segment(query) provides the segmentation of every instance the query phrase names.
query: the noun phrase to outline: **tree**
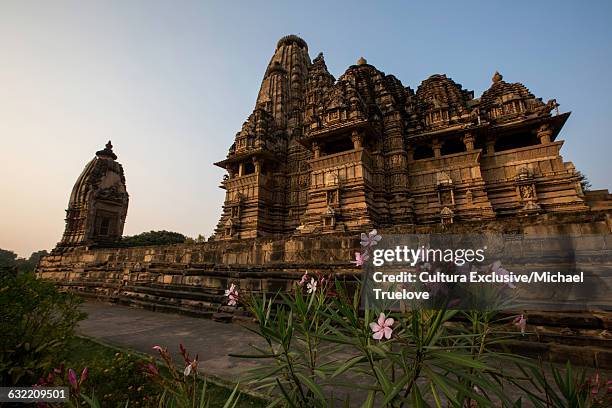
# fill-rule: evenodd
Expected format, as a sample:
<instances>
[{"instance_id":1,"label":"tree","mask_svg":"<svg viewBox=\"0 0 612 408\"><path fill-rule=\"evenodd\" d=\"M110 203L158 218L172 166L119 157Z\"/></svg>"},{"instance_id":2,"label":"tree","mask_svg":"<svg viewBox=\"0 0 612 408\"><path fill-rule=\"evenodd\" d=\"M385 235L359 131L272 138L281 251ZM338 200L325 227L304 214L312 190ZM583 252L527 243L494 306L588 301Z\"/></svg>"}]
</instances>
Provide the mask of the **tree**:
<instances>
[{"instance_id":1,"label":"tree","mask_svg":"<svg viewBox=\"0 0 612 408\"><path fill-rule=\"evenodd\" d=\"M40 251L33 252L28 259L21 258L17 259L16 265L20 273L33 272L38 264L41 258L49 254L46 250L38 250Z\"/></svg>"},{"instance_id":2,"label":"tree","mask_svg":"<svg viewBox=\"0 0 612 408\"><path fill-rule=\"evenodd\" d=\"M8 250L0 249L0 268L10 268L15 266L16 264L17 254L12 251Z\"/></svg>"},{"instance_id":3,"label":"tree","mask_svg":"<svg viewBox=\"0 0 612 408\"><path fill-rule=\"evenodd\" d=\"M161 231L155 231L145 232L132 236L123 237L122 242L121 240L122 245L129 247L153 245L162 245L182 243L186 242L186 237L180 233L163 230Z\"/></svg>"},{"instance_id":4,"label":"tree","mask_svg":"<svg viewBox=\"0 0 612 408\"><path fill-rule=\"evenodd\" d=\"M582 173L583 172L578 171L577 173L579 177L580 182L583 192L590 191L592 187L591 183L588 179L587 176Z\"/></svg>"},{"instance_id":5,"label":"tree","mask_svg":"<svg viewBox=\"0 0 612 408\"><path fill-rule=\"evenodd\" d=\"M16 270L21 273L33 272L37 265L40 259L49 253L45 250L40 250L32 253L28 259L22 258L18 258L15 252L8 250L0 249L0 269L7 270Z\"/></svg>"}]
</instances>

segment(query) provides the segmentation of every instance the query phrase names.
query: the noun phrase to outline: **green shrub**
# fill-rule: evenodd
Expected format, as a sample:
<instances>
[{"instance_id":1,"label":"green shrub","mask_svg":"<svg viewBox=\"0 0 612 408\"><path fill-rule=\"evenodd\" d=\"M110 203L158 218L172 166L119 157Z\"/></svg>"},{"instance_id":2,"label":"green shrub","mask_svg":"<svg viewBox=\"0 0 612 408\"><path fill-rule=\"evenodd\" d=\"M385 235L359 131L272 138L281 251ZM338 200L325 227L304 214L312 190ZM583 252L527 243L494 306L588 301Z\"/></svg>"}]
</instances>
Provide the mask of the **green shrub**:
<instances>
[{"instance_id":1,"label":"green shrub","mask_svg":"<svg viewBox=\"0 0 612 408\"><path fill-rule=\"evenodd\" d=\"M52 368L53 360L64 348L72 336L77 322L86 316L79 310L80 298L72 294L60 293L53 284L36 279L32 274L18 274L2 273L0 279L0 386L30 386L36 382L41 374Z\"/></svg>"}]
</instances>

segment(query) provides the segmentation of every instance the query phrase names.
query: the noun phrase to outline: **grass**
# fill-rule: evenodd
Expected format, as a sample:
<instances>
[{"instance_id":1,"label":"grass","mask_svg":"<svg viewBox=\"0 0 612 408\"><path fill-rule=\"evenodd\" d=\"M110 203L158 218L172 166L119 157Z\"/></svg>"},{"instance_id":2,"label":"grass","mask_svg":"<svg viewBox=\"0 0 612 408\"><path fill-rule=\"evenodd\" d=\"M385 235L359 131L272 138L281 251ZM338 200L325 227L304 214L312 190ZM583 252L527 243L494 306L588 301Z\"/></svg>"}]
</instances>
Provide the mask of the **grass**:
<instances>
[{"instance_id":1,"label":"grass","mask_svg":"<svg viewBox=\"0 0 612 408\"><path fill-rule=\"evenodd\" d=\"M160 390L147 379L140 368L139 362L153 357L148 357L126 350L116 349L82 337L74 337L62 355L57 360L63 362L66 368L74 368L78 375L85 366L89 368L89 378L86 382L85 392L95 394L104 407L124 406L126 400L130 399L130 407L136 407L158 406L154 401ZM231 389L207 381L207 393L211 398L211 408L222 407L231 393ZM266 407L266 402L242 393L237 407Z\"/></svg>"}]
</instances>

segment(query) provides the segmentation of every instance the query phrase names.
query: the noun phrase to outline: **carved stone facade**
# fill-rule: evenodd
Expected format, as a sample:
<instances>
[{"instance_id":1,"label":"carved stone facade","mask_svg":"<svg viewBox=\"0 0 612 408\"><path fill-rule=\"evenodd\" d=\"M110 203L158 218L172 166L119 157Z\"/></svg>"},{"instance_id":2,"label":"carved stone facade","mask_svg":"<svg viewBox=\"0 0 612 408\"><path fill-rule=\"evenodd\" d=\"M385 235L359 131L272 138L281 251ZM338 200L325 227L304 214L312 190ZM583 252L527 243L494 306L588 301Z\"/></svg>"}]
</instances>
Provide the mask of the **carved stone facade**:
<instances>
[{"instance_id":1,"label":"carved stone facade","mask_svg":"<svg viewBox=\"0 0 612 408\"><path fill-rule=\"evenodd\" d=\"M213 239L230 239L363 230L367 228L487 220L540 213L589 211L580 187L580 175L571 163L565 163L559 153L563 142L555 140L570 113L559 114L555 99L544 103L521 84L505 82L499 73L495 73L491 87L478 98L444 75L434 75L423 81L415 91L361 59L337 80L328 72L322 53L311 62L305 40L292 35L281 38L265 73L254 111L237 135L225 160L215 163L229 172L221 185L227 192L222 214Z\"/></svg>"},{"instance_id":2,"label":"carved stone facade","mask_svg":"<svg viewBox=\"0 0 612 408\"><path fill-rule=\"evenodd\" d=\"M66 212L66 227L62 238L55 251L72 247L85 246L101 246L110 245L120 240L122 235L128 206L129 196L126 190L125 178L122 166L116 161L117 157L112 150L112 145L110 140L103 150L96 152L96 156L88 163L74 185Z\"/></svg>"}]
</instances>

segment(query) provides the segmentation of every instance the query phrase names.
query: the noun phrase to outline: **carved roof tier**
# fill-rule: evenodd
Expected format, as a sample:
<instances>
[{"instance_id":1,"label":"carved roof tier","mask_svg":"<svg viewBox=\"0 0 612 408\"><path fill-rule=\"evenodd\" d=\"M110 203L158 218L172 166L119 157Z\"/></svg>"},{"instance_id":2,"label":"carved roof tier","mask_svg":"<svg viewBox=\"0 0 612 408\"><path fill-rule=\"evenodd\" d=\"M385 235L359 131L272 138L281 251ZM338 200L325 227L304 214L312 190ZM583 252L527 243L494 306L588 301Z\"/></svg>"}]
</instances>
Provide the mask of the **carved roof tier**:
<instances>
[{"instance_id":1,"label":"carved roof tier","mask_svg":"<svg viewBox=\"0 0 612 408\"><path fill-rule=\"evenodd\" d=\"M280 152L284 141L284 130L278 129L271 114L262 108L256 108L243 125L241 131L236 134L235 141L230 147L226 160L214 164L224 167L225 163L241 160L249 156L257 155L271 157Z\"/></svg>"},{"instance_id":2,"label":"carved roof tier","mask_svg":"<svg viewBox=\"0 0 612 408\"><path fill-rule=\"evenodd\" d=\"M501 122L514 119L517 117L533 115L544 116L549 115L551 111L558 106L554 99L549 101L545 104L541 98L536 98L529 90L526 86L521 83L509 83L503 80L503 76L497 72L492 77L493 82L489 89L484 92L480 99L479 109L489 121Z\"/></svg>"},{"instance_id":3,"label":"carved roof tier","mask_svg":"<svg viewBox=\"0 0 612 408\"><path fill-rule=\"evenodd\" d=\"M361 58L356 65L350 66L342 76L333 84L331 75L325 77L325 84L324 91L317 95L313 102L312 111L305 122L304 140L308 140L312 137L319 137L328 130L335 133L340 129L346 129L356 126L361 126L364 121L369 123L368 128L374 129L383 127L383 116L396 112L401 123L405 116L405 105L413 96L412 90L405 88L397 78L380 71Z\"/></svg>"},{"instance_id":4,"label":"carved roof tier","mask_svg":"<svg viewBox=\"0 0 612 408\"><path fill-rule=\"evenodd\" d=\"M255 110L236 137L227 157L228 160L235 160L249 154L270 153L282 161L291 153L296 153L311 140L332 136L331 144L344 137L341 133L365 128L370 136L366 141L372 149L385 151L406 148L396 141L402 138L404 144L423 139L454 137L465 133L482 134L502 128L512 131L523 131L515 127L525 126L525 131L534 131L533 126L540 126L538 118L551 118L550 112L558 106L554 99L545 104L520 83L508 83L496 72L491 87L475 100L474 94L443 74L435 74L424 80L415 91L403 85L400 80L379 70L362 57L336 80L329 71L322 52L311 63L306 42L293 34L280 39L267 67L258 96ZM554 139L564 120L551 121Z\"/></svg>"},{"instance_id":5,"label":"carved roof tier","mask_svg":"<svg viewBox=\"0 0 612 408\"><path fill-rule=\"evenodd\" d=\"M436 74L423 81L416 91L416 113L418 121L417 128L426 129L433 129L452 125L453 124L469 121L470 110L467 103L473 99L473 91L464 90L461 85L456 83L450 78L443 74Z\"/></svg>"}]
</instances>

